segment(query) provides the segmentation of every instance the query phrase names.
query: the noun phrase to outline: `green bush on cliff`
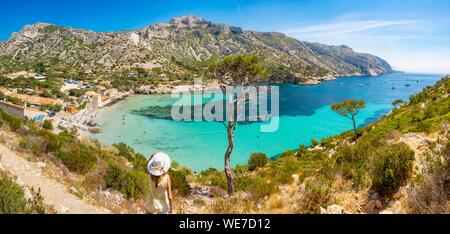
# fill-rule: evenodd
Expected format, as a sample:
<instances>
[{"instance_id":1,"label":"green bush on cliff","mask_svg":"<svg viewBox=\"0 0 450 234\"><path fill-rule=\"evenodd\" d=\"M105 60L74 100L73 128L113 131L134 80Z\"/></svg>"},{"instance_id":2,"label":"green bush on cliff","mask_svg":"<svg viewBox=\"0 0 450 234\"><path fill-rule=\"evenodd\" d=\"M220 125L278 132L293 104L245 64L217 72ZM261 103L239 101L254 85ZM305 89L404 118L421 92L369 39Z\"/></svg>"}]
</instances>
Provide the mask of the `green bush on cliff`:
<instances>
[{"instance_id":1,"label":"green bush on cliff","mask_svg":"<svg viewBox=\"0 0 450 234\"><path fill-rule=\"evenodd\" d=\"M190 191L190 187L188 181L187 182L187 177L190 173L190 171L181 169L176 169L178 170L170 169L169 173L171 180L172 189L174 190L177 195L182 196L186 196L188 195Z\"/></svg>"},{"instance_id":2,"label":"green bush on cliff","mask_svg":"<svg viewBox=\"0 0 450 234\"><path fill-rule=\"evenodd\" d=\"M3 110L0 110L0 119L7 123L10 127L10 129L14 132L18 130L22 125L22 121L18 118L15 117L11 115L6 114Z\"/></svg>"},{"instance_id":3,"label":"green bush on cliff","mask_svg":"<svg viewBox=\"0 0 450 234\"><path fill-rule=\"evenodd\" d=\"M311 138L311 145L315 147L316 146L320 145L320 142L314 138Z\"/></svg>"},{"instance_id":4,"label":"green bush on cliff","mask_svg":"<svg viewBox=\"0 0 450 234\"><path fill-rule=\"evenodd\" d=\"M365 139L361 138L353 145L346 145L339 149L336 153L336 168L340 174L345 178L353 181L353 186L356 188L360 188L368 183L367 167L368 161L372 153L375 149L371 142Z\"/></svg>"},{"instance_id":5,"label":"green bush on cliff","mask_svg":"<svg viewBox=\"0 0 450 234\"><path fill-rule=\"evenodd\" d=\"M305 189L302 196L299 201L298 213L307 214L320 214L320 207L326 207L330 205L334 202L333 189L332 181L327 178L323 176L319 176L315 177L311 177L305 180Z\"/></svg>"},{"instance_id":6,"label":"green bush on cliff","mask_svg":"<svg viewBox=\"0 0 450 234\"><path fill-rule=\"evenodd\" d=\"M0 213L9 214L15 214L28 213L28 210L26 209L27 201L25 197L24 192L22 188L16 184L9 178L6 175L0 174Z\"/></svg>"},{"instance_id":7,"label":"green bush on cliff","mask_svg":"<svg viewBox=\"0 0 450 234\"><path fill-rule=\"evenodd\" d=\"M268 162L268 160L266 154L262 153L252 153L248 162L248 170L252 171L260 167L261 167L265 166Z\"/></svg>"},{"instance_id":8,"label":"green bush on cliff","mask_svg":"<svg viewBox=\"0 0 450 234\"><path fill-rule=\"evenodd\" d=\"M147 159L142 154L135 152L135 150L123 143L117 143L112 145L119 150L119 155L125 157L128 161L132 163L135 169L144 171L145 173L146 169Z\"/></svg>"},{"instance_id":9,"label":"green bush on cliff","mask_svg":"<svg viewBox=\"0 0 450 234\"><path fill-rule=\"evenodd\" d=\"M148 176L144 172L128 169L123 168L117 165L111 164L108 169L107 174L105 178L105 182L107 187L114 189L120 192L128 198L141 198L145 197L148 191L149 187L148 180Z\"/></svg>"},{"instance_id":10,"label":"green bush on cliff","mask_svg":"<svg viewBox=\"0 0 450 234\"><path fill-rule=\"evenodd\" d=\"M45 212L42 202L42 197L39 192L35 192L34 190L31 190L31 194L32 198L28 199L25 196L23 188L17 184L10 178L5 174L0 172L0 214L27 214L36 213L40 214Z\"/></svg>"},{"instance_id":11,"label":"green bush on cliff","mask_svg":"<svg viewBox=\"0 0 450 234\"><path fill-rule=\"evenodd\" d=\"M277 191L278 191L277 186L274 186L274 184L265 179L260 176L246 175L248 176L242 176L236 177L235 182L236 190L240 191L244 191L251 194L255 200L261 199Z\"/></svg>"},{"instance_id":12,"label":"green bush on cliff","mask_svg":"<svg viewBox=\"0 0 450 234\"><path fill-rule=\"evenodd\" d=\"M70 171L82 174L86 173L94 166L97 161L96 152L90 147L80 143L71 143L73 144L66 147L68 148L60 149L54 154L59 158Z\"/></svg>"},{"instance_id":13,"label":"green bush on cliff","mask_svg":"<svg viewBox=\"0 0 450 234\"><path fill-rule=\"evenodd\" d=\"M374 164L372 184L372 189L382 196L388 196L394 194L401 186L405 185L407 181L410 177L413 171L414 153L405 143L401 143L397 144L394 144L383 147L375 151L373 156Z\"/></svg>"},{"instance_id":14,"label":"green bush on cliff","mask_svg":"<svg viewBox=\"0 0 450 234\"><path fill-rule=\"evenodd\" d=\"M98 156L100 153L99 149L82 143L77 140L75 132L70 132L64 131L56 135L49 131L45 130L38 130L30 127L30 133L23 137L20 142L21 147L28 149L32 149L34 153L38 154L45 153L52 153L57 158L72 172L83 174L87 173L98 161Z\"/></svg>"},{"instance_id":15,"label":"green bush on cliff","mask_svg":"<svg viewBox=\"0 0 450 234\"><path fill-rule=\"evenodd\" d=\"M200 182L206 184L224 189L226 189L227 185L227 180L223 172L224 171L218 171L218 170L214 168L210 168L205 170L200 173L199 178Z\"/></svg>"}]
</instances>

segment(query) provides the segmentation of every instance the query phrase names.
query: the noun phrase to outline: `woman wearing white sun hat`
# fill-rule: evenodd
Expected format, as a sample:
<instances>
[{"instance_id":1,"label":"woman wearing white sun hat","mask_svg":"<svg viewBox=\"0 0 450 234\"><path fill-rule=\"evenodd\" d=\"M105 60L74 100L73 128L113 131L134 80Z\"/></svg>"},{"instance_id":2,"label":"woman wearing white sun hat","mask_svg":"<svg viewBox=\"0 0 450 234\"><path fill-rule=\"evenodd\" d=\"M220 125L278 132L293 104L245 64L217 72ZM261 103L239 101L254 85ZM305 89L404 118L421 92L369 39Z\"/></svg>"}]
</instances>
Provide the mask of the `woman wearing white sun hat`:
<instances>
[{"instance_id":1,"label":"woman wearing white sun hat","mask_svg":"<svg viewBox=\"0 0 450 234\"><path fill-rule=\"evenodd\" d=\"M173 203L171 189L171 182L170 177L167 173L170 167L171 160L168 155L164 153L159 152L152 155L148 163L147 170L148 168L150 187L147 202L147 212L154 214L165 214L173 212Z\"/></svg>"}]
</instances>

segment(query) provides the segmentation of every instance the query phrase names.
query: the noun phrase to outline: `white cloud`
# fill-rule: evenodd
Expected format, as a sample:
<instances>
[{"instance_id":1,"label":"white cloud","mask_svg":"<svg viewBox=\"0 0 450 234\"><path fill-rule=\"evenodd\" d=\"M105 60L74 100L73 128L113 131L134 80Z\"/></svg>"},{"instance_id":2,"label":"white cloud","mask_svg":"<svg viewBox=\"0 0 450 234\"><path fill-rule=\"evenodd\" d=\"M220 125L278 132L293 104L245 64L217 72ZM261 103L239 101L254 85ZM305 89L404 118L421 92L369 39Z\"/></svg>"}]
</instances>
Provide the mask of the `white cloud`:
<instances>
[{"instance_id":1,"label":"white cloud","mask_svg":"<svg viewBox=\"0 0 450 234\"><path fill-rule=\"evenodd\" d=\"M414 20L365 20L363 21L349 21L335 22L310 26L308 26L283 30L283 33L288 34L315 34L323 36L338 35L346 34L356 32L368 30L370 29L381 28L404 25L413 25L418 22Z\"/></svg>"},{"instance_id":2,"label":"white cloud","mask_svg":"<svg viewBox=\"0 0 450 234\"><path fill-rule=\"evenodd\" d=\"M359 52L374 54L385 59L394 67L399 70L410 72L439 73L441 74L450 73L450 49L446 35L442 33L436 23L423 19L359 19L344 17L340 17L328 22L294 27L281 31L286 34L300 40L318 42L333 45L347 45Z\"/></svg>"}]
</instances>

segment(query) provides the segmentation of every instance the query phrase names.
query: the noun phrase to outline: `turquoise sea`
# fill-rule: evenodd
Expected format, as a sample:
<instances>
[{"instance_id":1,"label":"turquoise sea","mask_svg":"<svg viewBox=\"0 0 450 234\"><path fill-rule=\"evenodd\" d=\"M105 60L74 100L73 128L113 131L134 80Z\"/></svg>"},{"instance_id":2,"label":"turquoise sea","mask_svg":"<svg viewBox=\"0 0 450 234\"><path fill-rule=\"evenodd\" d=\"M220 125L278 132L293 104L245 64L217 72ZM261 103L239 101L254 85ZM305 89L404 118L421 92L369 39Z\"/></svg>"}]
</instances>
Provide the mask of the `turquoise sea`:
<instances>
[{"instance_id":1,"label":"turquoise sea","mask_svg":"<svg viewBox=\"0 0 450 234\"><path fill-rule=\"evenodd\" d=\"M363 126L376 120L391 111L393 100L399 98L406 100L412 95L418 93L425 87L433 84L443 76L439 75L414 74L402 73L394 73L375 77L347 77L325 82L317 86L280 85L280 121L279 128L276 132L268 133L260 133L260 125L265 123L255 123L238 125L236 131L235 146L231 159L233 165L246 163L251 153L256 152L263 152L272 157L290 149L297 149L300 144L309 145L312 138L319 140L351 129L352 126L348 119L341 117L329 109L332 102L337 102L347 99L361 99L366 101L367 107L357 117L358 125ZM102 130L101 133L90 135L108 145L114 143L123 142L147 156L155 152L162 151L168 153L172 159L198 172L210 167L223 168L223 159L227 144L226 132L224 126L217 122L177 122L169 119L155 117L163 109L178 101L167 95L142 95L130 97L112 106L106 107L100 110L96 122ZM144 114L138 110L147 110ZM158 112L153 115L152 111Z\"/></svg>"}]
</instances>

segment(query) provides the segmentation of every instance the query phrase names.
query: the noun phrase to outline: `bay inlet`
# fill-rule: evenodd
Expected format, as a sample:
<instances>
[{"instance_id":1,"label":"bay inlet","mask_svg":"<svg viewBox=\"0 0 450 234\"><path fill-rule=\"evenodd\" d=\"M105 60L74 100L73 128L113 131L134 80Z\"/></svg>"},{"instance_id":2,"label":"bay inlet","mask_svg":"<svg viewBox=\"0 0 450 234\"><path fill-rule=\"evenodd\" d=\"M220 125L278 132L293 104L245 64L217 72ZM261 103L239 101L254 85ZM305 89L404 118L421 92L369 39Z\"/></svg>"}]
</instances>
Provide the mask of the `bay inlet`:
<instances>
[{"instance_id":1,"label":"bay inlet","mask_svg":"<svg viewBox=\"0 0 450 234\"><path fill-rule=\"evenodd\" d=\"M255 123L239 125L236 130L236 144L231 159L233 166L246 163L251 153L258 152L263 152L272 157L290 149L297 149L300 144L309 145L312 138L319 140L352 129L351 123L330 110L330 104L348 99L361 99L367 102L367 107L357 117L357 122L360 127L377 120L392 110L392 101L396 99L408 100L410 96L419 92L424 88L433 84L443 76L439 75L416 74L402 73L394 73L375 77L345 77L312 86L303 86L288 84L280 85L280 122L278 131L267 133L260 132L260 125L265 123ZM136 95L104 108L99 111L95 121L101 129L100 133L90 135L106 145L121 142L125 143L144 155L148 156L155 152L162 151L167 153L176 161L198 172L211 167L223 169L223 157L227 146L226 131L222 124L217 122L176 122L167 117L167 109L178 100L167 95Z\"/></svg>"}]
</instances>

